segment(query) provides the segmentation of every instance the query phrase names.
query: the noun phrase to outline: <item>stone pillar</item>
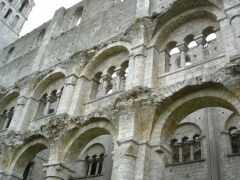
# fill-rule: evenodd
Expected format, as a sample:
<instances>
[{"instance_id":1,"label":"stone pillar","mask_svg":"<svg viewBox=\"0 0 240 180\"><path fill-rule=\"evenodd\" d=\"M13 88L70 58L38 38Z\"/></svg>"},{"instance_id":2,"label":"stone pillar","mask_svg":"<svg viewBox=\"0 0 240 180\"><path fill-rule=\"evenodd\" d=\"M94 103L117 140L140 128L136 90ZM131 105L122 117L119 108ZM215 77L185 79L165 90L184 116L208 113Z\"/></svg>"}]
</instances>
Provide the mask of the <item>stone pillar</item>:
<instances>
[{"instance_id":1,"label":"stone pillar","mask_svg":"<svg viewBox=\"0 0 240 180\"><path fill-rule=\"evenodd\" d=\"M150 179L151 163L151 158L150 160L151 154L151 150L150 145L149 145L147 140L141 140L143 141L139 141L138 153L136 163L137 164L135 172L135 180L148 180Z\"/></svg>"},{"instance_id":2,"label":"stone pillar","mask_svg":"<svg viewBox=\"0 0 240 180\"><path fill-rule=\"evenodd\" d=\"M66 82L65 86L63 90L62 97L60 101L59 106L57 110L57 114L68 113L69 109L69 107L70 107L74 92L75 88L75 85L77 78L75 75L72 75L66 78Z\"/></svg>"},{"instance_id":3,"label":"stone pillar","mask_svg":"<svg viewBox=\"0 0 240 180\"><path fill-rule=\"evenodd\" d=\"M179 161L180 163L183 162L183 158L182 149L182 144L180 144L179 147Z\"/></svg>"},{"instance_id":4,"label":"stone pillar","mask_svg":"<svg viewBox=\"0 0 240 180\"><path fill-rule=\"evenodd\" d=\"M116 84L114 90L114 92L117 92L121 90L121 82L122 84L121 80L123 76L124 78L125 72L122 68L118 68L120 69L116 69L115 71L117 75L116 80Z\"/></svg>"},{"instance_id":5,"label":"stone pillar","mask_svg":"<svg viewBox=\"0 0 240 180\"><path fill-rule=\"evenodd\" d=\"M9 127L9 130L16 130L18 124L20 119L25 105L27 100L26 97L22 96L23 97L19 97L17 100L17 105L12 119L11 123Z\"/></svg>"},{"instance_id":6,"label":"stone pillar","mask_svg":"<svg viewBox=\"0 0 240 180\"><path fill-rule=\"evenodd\" d=\"M186 66L186 53L188 49L187 44L186 46L185 42L181 42L183 43L180 43L176 45L180 51L181 56L180 57L180 66L181 68L185 68Z\"/></svg>"},{"instance_id":7,"label":"stone pillar","mask_svg":"<svg viewBox=\"0 0 240 180\"><path fill-rule=\"evenodd\" d=\"M51 163L47 163L43 164L44 170L45 173L46 171L46 180L66 180L70 179L70 177L76 172L69 167L69 166L62 162L53 162Z\"/></svg>"},{"instance_id":8,"label":"stone pillar","mask_svg":"<svg viewBox=\"0 0 240 180\"><path fill-rule=\"evenodd\" d=\"M194 159L194 153L193 142L190 142L190 160L193 161Z\"/></svg>"},{"instance_id":9,"label":"stone pillar","mask_svg":"<svg viewBox=\"0 0 240 180\"><path fill-rule=\"evenodd\" d=\"M238 50L238 53L240 53L240 16L238 16L240 15L236 16L231 20L231 24L233 27L235 36L235 40L236 46Z\"/></svg>"},{"instance_id":10,"label":"stone pillar","mask_svg":"<svg viewBox=\"0 0 240 180\"><path fill-rule=\"evenodd\" d=\"M205 59L204 52L204 46L206 43L206 42L205 38L203 34L200 35L195 37L194 39L198 45L198 58L199 56L198 60L200 61L203 61Z\"/></svg>"},{"instance_id":11,"label":"stone pillar","mask_svg":"<svg viewBox=\"0 0 240 180\"><path fill-rule=\"evenodd\" d=\"M97 98L98 88L100 84L100 82L94 78L92 80L90 91L91 91L90 94L89 100L93 100L93 99Z\"/></svg>"},{"instance_id":12,"label":"stone pillar","mask_svg":"<svg viewBox=\"0 0 240 180\"><path fill-rule=\"evenodd\" d=\"M8 110L6 113L6 117L5 122L3 127L3 131L5 129L8 129L8 126L11 120L11 114Z\"/></svg>"},{"instance_id":13,"label":"stone pillar","mask_svg":"<svg viewBox=\"0 0 240 180\"><path fill-rule=\"evenodd\" d=\"M48 114L52 100L52 99L51 95L50 95L46 97L46 101L47 101L46 105L44 109L43 115L45 116L48 115Z\"/></svg>"},{"instance_id":14,"label":"stone pillar","mask_svg":"<svg viewBox=\"0 0 240 180\"><path fill-rule=\"evenodd\" d=\"M144 76L145 64L146 56L143 54L137 54L134 59L135 61L134 76L133 86L135 87L136 86L142 86L144 84L143 80L144 82Z\"/></svg>"},{"instance_id":15,"label":"stone pillar","mask_svg":"<svg viewBox=\"0 0 240 180\"><path fill-rule=\"evenodd\" d=\"M106 75L102 75L103 84L103 88L101 93L103 97L104 96L107 94L107 93L110 80L111 82L111 78L107 73Z\"/></svg>"},{"instance_id":16,"label":"stone pillar","mask_svg":"<svg viewBox=\"0 0 240 180\"><path fill-rule=\"evenodd\" d=\"M126 85L125 90L128 90L132 88L134 79L134 65L135 67L134 57L133 55L129 55L129 61L128 72L126 80Z\"/></svg>"},{"instance_id":17,"label":"stone pillar","mask_svg":"<svg viewBox=\"0 0 240 180\"><path fill-rule=\"evenodd\" d=\"M91 175L92 163L93 160L91 159L89 159L89 165L87 175L90 176Z\"/></svg>"},{"instance_id":18,"label":"stone pillar","mask_svg":"<svg viewBox=\"0 0 240 180\"><path fill-rule=\"evenodd\" d=\"M133 180L135 176L135 172L137 155L138 144L135 141L131 140L129 141L121 142L120 145L120 152L119 156L120 160L118 170L118 180Z\"/></svg>"}]
</instances>

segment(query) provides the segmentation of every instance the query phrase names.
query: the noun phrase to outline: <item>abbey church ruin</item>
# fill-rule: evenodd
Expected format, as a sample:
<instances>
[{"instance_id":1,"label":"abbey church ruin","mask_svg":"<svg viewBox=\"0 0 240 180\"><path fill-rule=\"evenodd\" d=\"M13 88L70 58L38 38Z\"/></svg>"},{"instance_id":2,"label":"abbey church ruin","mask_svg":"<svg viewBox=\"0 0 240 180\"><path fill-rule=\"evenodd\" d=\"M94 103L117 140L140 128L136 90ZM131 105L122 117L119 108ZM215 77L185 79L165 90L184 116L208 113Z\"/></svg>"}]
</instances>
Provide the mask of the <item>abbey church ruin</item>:
<instances>
[{"instance_id":1,"label":"abbey church ruin","mask_svg":"<svg viewBox=\"0 0 240 180\"><path fill-rule=\"evenodd\" d=\"M240 180L240 0L83 0L69 9L61 8L56 11L52 19L19 39L19 33L35 5L34 0L0 0L0 175L0 180L151 180Z\"/></svg>"}]
</instances>

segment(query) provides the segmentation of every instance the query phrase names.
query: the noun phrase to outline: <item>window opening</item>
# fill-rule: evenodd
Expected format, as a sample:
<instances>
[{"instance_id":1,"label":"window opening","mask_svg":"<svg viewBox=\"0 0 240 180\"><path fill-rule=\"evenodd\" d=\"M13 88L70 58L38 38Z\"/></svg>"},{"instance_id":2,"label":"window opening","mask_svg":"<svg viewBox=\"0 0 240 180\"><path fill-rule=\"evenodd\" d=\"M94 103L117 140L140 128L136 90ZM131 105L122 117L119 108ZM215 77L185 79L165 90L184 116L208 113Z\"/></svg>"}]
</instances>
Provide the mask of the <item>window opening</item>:
<instances>
[{"instance_id":1,"label":"window opening","mask_svg":"<svg viewBox=\"0 0 240 180\"><path fill-rule=\"evenodd\" d=\"M12 11L13 10L9 9L4 17L6 19L11 15Z\"/></svg>"}]
</instances>

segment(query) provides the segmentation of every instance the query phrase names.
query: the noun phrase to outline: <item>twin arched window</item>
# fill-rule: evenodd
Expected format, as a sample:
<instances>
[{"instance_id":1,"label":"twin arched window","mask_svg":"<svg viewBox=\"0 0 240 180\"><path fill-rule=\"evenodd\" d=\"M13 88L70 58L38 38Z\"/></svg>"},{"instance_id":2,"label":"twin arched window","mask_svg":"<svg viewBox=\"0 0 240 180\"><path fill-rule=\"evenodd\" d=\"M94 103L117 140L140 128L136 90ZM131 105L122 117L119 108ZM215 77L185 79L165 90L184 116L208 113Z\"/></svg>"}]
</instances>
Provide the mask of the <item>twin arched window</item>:
<instances>
[{"instance_id":1,"label":"twin arched window","mask_svg":"<svg viewBox=\"0 0 240 180\"><path fill-rule=\"evenodd\" d=\"M103 166L104 154L100 154L99 156L95 155L91 156L93 157L86 156L85 161L87 164L87 171L86 176L88 176L101 175L102 173Z\"/></svg>"},{"instance_id":2,"label":"twin arched window","mask_svg":"<svg viewBox=\"0 0 240 180\"><path fill-rule=\"evenodd\" d=\"M197 134L193 136L192 140L189 140L189 138L185 136L179 142L177 139L173 139L171 140L172 156L172 163L177 163L188 162L201 159L201 139L200 135Z\"/></svg>"}]
</instances>

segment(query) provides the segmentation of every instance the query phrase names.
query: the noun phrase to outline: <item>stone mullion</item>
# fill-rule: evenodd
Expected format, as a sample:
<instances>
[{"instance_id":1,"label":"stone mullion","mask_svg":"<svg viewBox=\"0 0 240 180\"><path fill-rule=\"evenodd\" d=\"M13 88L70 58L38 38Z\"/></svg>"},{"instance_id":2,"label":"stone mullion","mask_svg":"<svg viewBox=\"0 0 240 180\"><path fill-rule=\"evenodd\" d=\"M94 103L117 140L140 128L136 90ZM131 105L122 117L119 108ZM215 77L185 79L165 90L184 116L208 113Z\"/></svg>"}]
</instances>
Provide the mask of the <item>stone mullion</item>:
<instances>
[{"instance_id":1,"label":"stone mullion","mask_svg":"<svg viewBox=\"0 0 240 180\"><path fill-rule=\"evenodd\" d=\"M194 150L193 143L195 142L190 142L190 160L193 161L194 159Z\"/></svg>"},{"instance_id":2,"label":"stone mullion","mask_svg":"<svg viewBox=\"0 0 240 180\"><path fill-rule=\"evenodd\" d=\"M185 68L186 66L186 53L188 49L187 44L186 46L185 42L181 43L180 43L176 45L180 51L180 66L181 68Z\"/></svg>"},{"instance_id":3,"label":"stone mullion","mask_svg":"<svg viewBox=\"0 0 240 180\"><path fill-rule=\"evenodd\" d=\"M47 106L45 106L43 115L45 116L48 115L48 114L52 100L51 96L52 95L46 97L47 102L46 105Z\"/></svg>"},{"instance_id":4,"label":"stone mullion","mask_svg":"<svg viewBox=\"0 0 240 180\"><path fill-rule=\"evenodd\" d=\"M8 110L6 113L6 117L5 122L3 128L3 129L7 129L7 126L10 120L10 112Z\"/></svg>"},{"instance_id":5,"label":"stone mullion","mask_svg":"<svg viewBox=\"0 0 240 180\"><path fill-rule=\"evenodd\" d=\"M181 143L179 146L179 161L180 163L183 162L183 145Z\"/></svg>"},{"instance_id":6,"label":"stone mullion","mask_svg":"<svg viewBox=\"0 0 240 180\"><path fill-rule=\"evenodd\" d=\"M114 88L116 92L120 91L121 89L121 85L122 81L121 80L123 76L124 78L125 72L122 68L118 68L120 69L116 69L115 71L117 75L116 79L116 83L115 88Z\"/></svg>"},{"instance_id":7,"label":"stone mullion","mask_svg":"<svg viewBox=\"0 0 240 180\"><path fill-rule=\"evenodd\" d=\"M108 87L111 80L111 77L107 74L105 75L102 76L103 83L103 87L101 95L102 93L102 96L105 96L107 93Z\"/></svg>"},{"instance_id":8,"label":"stone mullion","mask_svg":"<svg viewBox=\"0 0 240 180\"><path fill-rule=\"evenodd\" d=\"M204 50L204 46L206 43L206 42L205 38L203 34L200 35L195 37L194 39L198 45L198 53L199 59L197 60L202 61L205 59Z\"/></svg>"},{"instance_id":9,"label":"stone mullion","mask_svg":"<svg viewBox=\"0 0 240 180\"><path fill-rule=\"evenodd\" d=\"M16 130L17 126L19 122L19 118L20 119L24 108L27 100L26 99L25 97L21 97L17 99L17 105L13 116L12 121L9 127L10 130Z\"/></svg>"}]
</instances>

